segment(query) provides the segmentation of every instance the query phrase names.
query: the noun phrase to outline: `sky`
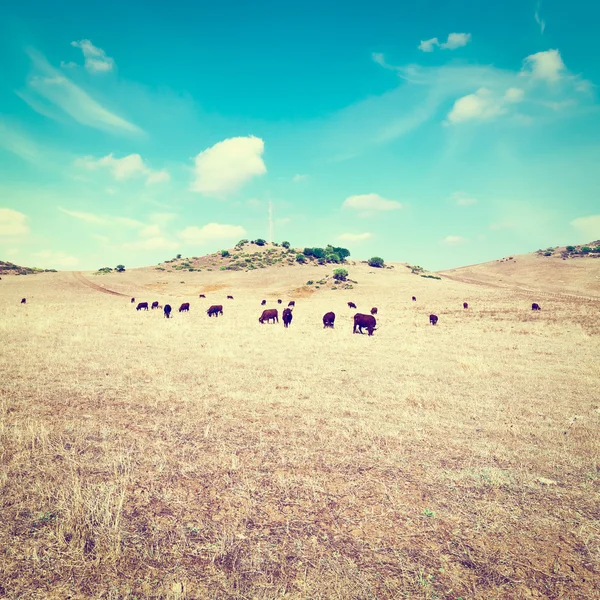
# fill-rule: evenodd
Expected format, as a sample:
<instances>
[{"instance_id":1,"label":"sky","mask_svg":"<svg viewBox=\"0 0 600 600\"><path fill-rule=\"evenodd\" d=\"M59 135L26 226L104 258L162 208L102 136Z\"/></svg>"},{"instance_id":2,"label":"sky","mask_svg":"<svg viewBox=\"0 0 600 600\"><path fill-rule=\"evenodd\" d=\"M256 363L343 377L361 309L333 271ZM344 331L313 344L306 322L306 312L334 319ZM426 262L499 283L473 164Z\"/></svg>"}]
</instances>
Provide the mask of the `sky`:
<instances>
[{"instance_id":1,"label":"sky","mask_svg":"<svg viewBox=\"0 0 600 600\"><path fill-rule=\"evenodd\" d=\"M274 241L287 241L297 247L335 245L347 247L355 260L378 256L440 270L558 245L586 243L600 238L600 110L600 52L597 41L600 3L592 0L506 0L498 4L478 0L391 2L229 2L113 0L53 3L23 0L0 6L0 259L23 265L70 270L153 265L177 255L198 256L233 246L239 239L269 238L268 205L273 203Z\"/></svg>"}]
</instances>

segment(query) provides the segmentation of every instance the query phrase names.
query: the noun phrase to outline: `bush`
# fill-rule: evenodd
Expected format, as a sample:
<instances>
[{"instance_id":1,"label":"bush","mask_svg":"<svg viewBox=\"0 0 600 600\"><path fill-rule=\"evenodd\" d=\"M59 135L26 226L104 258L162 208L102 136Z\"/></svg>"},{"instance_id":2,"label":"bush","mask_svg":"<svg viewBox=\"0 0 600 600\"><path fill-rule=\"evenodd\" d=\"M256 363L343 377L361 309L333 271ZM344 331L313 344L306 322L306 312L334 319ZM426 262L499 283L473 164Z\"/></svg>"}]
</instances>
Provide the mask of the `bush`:
<instances>
[{"instance_id":1,"label":"bush","mask_svg":"<svg viewBox=\"0 0 600 600\"><path fill-rule=\"evenodd\" d=\"M125 272L125 266L121 264L120 264L116 266L115 269L118 272Z\"/></svg>"},{"instance_id":2,"label":"bush","mask_svg":"<svg viewBox=\"0 0 600 600\"><path fill-rule=\"evenodd\" d=\"M575 246L569 245L571 246L566 246L566 250L569 252L574 252L576 250Z\"/></svg>"},{"instance_id":3,"label":"bush","mask_svg":"<svg viewBox=\"0 0 600 600\"><path fill-rule=\"evenodd\" d=\"M106 267L98 269L98 272L103 273L110 273L112 270L113 269L109 267Z\"/></svg>"},{"instance_id":4,"label":"bush","mask_svg":"<svg viewBox=\"0 0 600 600\"><path fill-rule=\"evenodd\" d=\"M592 248L588 246L583 246L580 251L582 255L583 254L587 254L591 252L592 252Z\"/></svg>"},{"instance_id":5,"label":"bush","mask_svg":"<svg viewBox=\"0 0 600 600\"><path fill-rule=\"evenodd\" d=\"M371 257L368 261L368 265L372 267L375 267L380 268L384 267L384 259L380 257Z\"/></svg>"},{"instance_id":6,"label":"bush","mask_svg":"<svg viewBox=\"0 0 600 600\"><path fill-rule=\"evenodd\" d=\"M338 268L333 271L333 276L334 280L339 281L346 281L346 280L348 276L348 272L347 270L342 268Z\"/></svg>"},{"instance_id":7,"label":"bush","mask_svg":"<svg viewBox=\"0 0 600 600\"><path fill-rule=\"evenodd\" d=\"M308 280L306 284L307 285L313 285L314 281L312 280Z\"/></svg>"},{"instance_id":8,"label":"bush","mask_svg":"<svg viewBox=\"0 0 600 600\"><path fill-rule=\"evenodd\" d=\"M243 239L237 242L236 247L241 247L245 245L246 244L248 244L248 240L247 239Z\"/></svg>"},{"instance_id":9,"label":"bush","mask_svg":"<svg viewBox=\"0 0 600 600\"><path fill-rule=\"evenodd\" d=\"M342 260L340 256L336 253L329 253L331 254L326 254L325 258L326 262L339 264Z\"/></svg>"},{"instance_id":10,"label":"bush","mask_svg":"<svg viewBox=\"0 0 600 600\"><path fill-rule=\"evenodd\" d=\"M221 257L229 257L230 255L229 251L227 250L222 250L221 253Z\"/></svg>"},{"instance_id":11,"label":"bush","mask_svg":"<svg viewBox=\"0 0 600 600\"><path fill-rule=\"evenodd\" d=\"M286 249L289 249L290 247L290 243L287 241L283 241L281 244L282 247Z\"/></svg>"},{"instance_id":12,"label":"bush","mask_svg":"<svg viewBox=\"0 0 600 600\"><path fill-rule=\"evenodd\" d=\"M260 246L264 246L267 242L263 239L260 238L255 240L255 244Z\"/></svg>"},{"instance_id":13,"label":"bush","mask_svg":"<svg viewBox=\"0 0 600 600\"><path fill-rule=\"evenodd\" d=\"M545 256L551 256L553 253L551 251L547 251L542 254Z\"/></svg>"},{"instance_id":14,"label":"bush","mask_svg":"<svg viewBox=\"0 0 600 600\"><path fill-rule=\"evenodd\" d=\"M297 254L296 256L296 260L297 262L302 264L306 262L306 257L303 255L305 254Z\"/></svg>"},{"instance_id":15,"label":"bush","mask_svg":"<svg viewBox=\"0 0 600 600\"><path fill-rule=\"evenodd\" d=\"M441 280L441 277L436 276L432 275L421 275L421 277L426 278L434 279L438 280Z\"/></svg>"},{"instance_id":16,"label":"bush","mask_svg":"<svg viewBox=\"0 0 600 600\"><path fill-rule=\"evenodd\" d=\"M177 254L176 257L177 259L181 259L182 257L182 255L181 254Z\"/></svg>"},{"instance_id":17,"label":"bush","mask_svg":"<svg viewBox=\"0 0 600 600\"><path fill-rule=\"evenodd\" d=\"M592 250L596 253L600 253L600 245L598 246L597 246Z\"/></svg>"}]
</instances>

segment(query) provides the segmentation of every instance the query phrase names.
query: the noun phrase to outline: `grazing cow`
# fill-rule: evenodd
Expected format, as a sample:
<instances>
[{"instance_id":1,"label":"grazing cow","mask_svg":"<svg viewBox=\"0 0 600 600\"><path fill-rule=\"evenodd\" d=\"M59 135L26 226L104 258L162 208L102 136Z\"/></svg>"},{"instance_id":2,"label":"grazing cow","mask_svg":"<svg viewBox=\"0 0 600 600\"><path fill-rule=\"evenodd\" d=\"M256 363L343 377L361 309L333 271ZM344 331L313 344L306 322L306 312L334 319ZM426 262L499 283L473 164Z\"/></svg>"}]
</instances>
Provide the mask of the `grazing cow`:
<instances>
[{"instance_id":1,"label":"grazing cow","mask_svg":"<svg viewBox=\"0 0 600 600\"><path fill-rule=\"evenodd\" d=\"M135 299L133 296L131 299L131 303L135 303Z\"/></svg>"},{"instance_id":2,"label":"grazing cow","mask_svg":"<svg viewBox=\"0 0 600 600\"><path fill-rule=\"evenodd\" d=\"M370 312L372 316L373 315L374 315L378 313L378 309L375 307L373 307Z\"/></svg>"},{"instance_id":3,"label":"grazing cow","mask_svg":"<svg viewBox=\"0 0 600 600\"><path fill-rule=\"evenodd\" d=\"M22 304L26 304L26 298L22 298L21 303Z\"/></svg>"},{"instance_id":4,"label":"grazing cow","mask_svg":"<svg viewBox=\"0 0 600 600\"><path fill-rule=\"evenodd\" d=\"M541 308L538 303L533 303L532 306L532 310L541 310Z\"/></svg>"},{"instance_id":5,"label":"grazing cow","mask_svg":"<svg viewBox=\"0 0 600 600\"><path fill-rule=\"evenodd\" d=\"M412 296L412 301L416 301L416 297L414 296Z\"/></svg>"},{"instance_id":6,"label":"grazing cow","mask_svg":"<svg viewBox=\"0 0 600 600\"><path fill-rule=\"evenodd\" d=\"M356 303L350 302L347 303L349 308L355 308L355 309L357 308L355 304Z\"/></svg>"},{"instance_id":7,"label":"grazing cow","mask_svg":"<svg viewBox=\"0 0 600 600\"><path fill-rule=\"evenodd\" d=\"M139 302L136 308L137 311L142 310L142 309L147 311L148 309L148 302Z\"/></svg>"},{"instance_id":8,"label":"grazing cow","mask_svg":"<svg viewBox=\"0 0 600 600\"><path fill-rule=\"evenodd\" d=\"M282 300L280 299L277 300L278 304L282 304Z\"/></svg>"},{"instance_id":9,"label":"grazing cow","mask_svg":"<svg viewBox=\"0 0 600 600\"><path fill-rule=\"evenodd\" d=\"M231 299L232 300L234 299L233 296L229 295L228 294L227 299Z\"/></svg>"},{"instance_id":10,"label":"grazing cow","mask_svg":"<svg viewBox=\"0 0 600 600\"><path fill-rule=\"evenodd\" d=\"M261 302L261 306L262 306L266 305L266 301L264 298Z\"/></svg>"},{"instance_id":11,"label":"grazing cow","mask_svg":"<svg viewBox=\"0 0 600 600\"><path fill-rule=\"evenodd\" d=\"M171 310L172 312L172 307L168 304L167 303L164 307L164 317L166 318L170 318Z\"/></svg>"},{"instance_id":12,"label":"grazing cow","mask_svg":"<svg viewBox=\"0 0 600 600\"><path fill-rule=\"evenodd\" d=\"M363 332L363 327L368 329L368 336L372 336L376 328L376 320L374 316L358 313L354 315L354 324L353 333L357 333L357 327L361 335Z\"/></svg>"},{"instance_id":13,"label":"grazing cow","mask_svg":"<svg viewBox=\"0 0 600 600\"><path fill-rule=\"evenodd\" d=\"M265 309L259 319L260 324L264 324L265 319L269 323L272 319L274 324L276 321L278 324L278 310L276 309Z\"/></svg>"},{"instance_id":14,"label":"grazing cow","mask_svg":"<svg viewBox=\"0 0 600 600\"><path fill-rule=\"evenodd\" d=\"M201 294L200 293L199 298L205 298L207 297L203 294Z\"/></svg>"},{"instance_id":15,"label":"grazing cow","mask_svg":"<svg viewBox=\"0 0 600 600\"><path fill-rule=\"evenodd\" d=\"M292 313L292 309L288 308L285 308L282 314L282 318L284 325L286 329L292 321L293 316Z\"/></svg>"},{"instance_id":16,"label":"grazing cow","mask_svg":"<svg viewBox=\"0 0 600 600\"><path fill-rule=\"evenodd\" d=\"M438 316L437 316L434 314L430 314L429 318L431 326L432 325L436 325L438 321Z\"/></svg>"},{"instance_id":17,"label":"grazing cow","mask_svg":"<svg viewBox=\"0 0 600 600\"><path fill-rule=\"evenodd\" d=\"M153 303L152 301L151 309L154 310L154 309L159 307L159 303L158 301L154 301Z\"/></svg>"},{"instance_id":18,"label":"grazing cow","mask_svg":"<svg viewBox=\"0 0 600 600\"><path fill-rule=\"evenodd\" d=\"M335 313L333 312L327 312L323 317L323 322L324 328L334 328L335 317Z\"/></svg>"},{"instance_id":19,"label":"grazing cow","mask_svg":"<svg viewBox=\"0 0 600 600\"><path fill-rule=\"evenodd\" d=\"M469 307L468 303L466 302L463 303L463 308L466 309L470 308Z\"/></svg>"},{"instance_id":20,"label":"grazing cow","mask_svg":"<svg viewBox=\"0 0 600 600\"><path fill-rule=\"evenodd\" d=\"M219 314L223 315L223 306L221 305L213 305L206 311L209 317L212 317L213 315L218 318Z\"/></svg>"},{"instance_id":21,"label":"grazing cow","mask_svg":"<svg viewBox=\"0 0 600 600\"><path fill-rule=\"evenodd\" d=\"M190 307L190 304L186 302L187 303L182 303L180 307L179 308L179 312L188 312Z\"/></svg>"},{"instance_id":22,"label":"grazing cow","mask_svg":"<svg viewBox=\"0 0 600 600\"><path fill-rule=\"evenodd\" d=\"M288 307L293 306L295 306L295 301L291 301L288 303Z\"/></svg>"}]
</instances>

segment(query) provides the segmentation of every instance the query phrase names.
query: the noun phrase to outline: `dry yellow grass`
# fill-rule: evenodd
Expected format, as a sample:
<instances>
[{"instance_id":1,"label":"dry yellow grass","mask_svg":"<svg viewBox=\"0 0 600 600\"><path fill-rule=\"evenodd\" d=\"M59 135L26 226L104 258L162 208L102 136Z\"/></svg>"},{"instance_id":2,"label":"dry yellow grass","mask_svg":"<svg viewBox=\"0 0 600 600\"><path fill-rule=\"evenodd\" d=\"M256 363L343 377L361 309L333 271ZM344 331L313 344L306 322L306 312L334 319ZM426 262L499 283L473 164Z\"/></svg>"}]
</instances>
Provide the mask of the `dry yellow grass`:
<instances>
[{"instance_id":1,"label":"dry yellow grass","mask_svg":"<svg viewBox=\"0 0 600 600\"><path fill-rule=\"evenodd\" d=\"M392 270L374 270L361 264L349 267L356 289L290 295L333 267L293 267L245 273L161 273L145 269L99 277L84 273L86 281L126 295L104 294L70 273L3 278L0 288L0 515L0 598L330 599L405 598L450 599L597 598L600 578L600 406L598 361L600 322L598 303L419 278L400 265ZM277 298L297 300L292 326L259 325L260 299L272 306ZM353 335L349 299L363 312L378 306L378 329L373 337ZM129 299L191 304L191 312L166 320L159 311L136 312ZM337 313L336 328L323 330L321 316L330 309ZM209 319L203 312L212 303L224 304L224 317ZM436 328L427 324L430 311L441 317ZM531 313L531 301L540 301L542 312Z\"/></svg>"}]
</instances>

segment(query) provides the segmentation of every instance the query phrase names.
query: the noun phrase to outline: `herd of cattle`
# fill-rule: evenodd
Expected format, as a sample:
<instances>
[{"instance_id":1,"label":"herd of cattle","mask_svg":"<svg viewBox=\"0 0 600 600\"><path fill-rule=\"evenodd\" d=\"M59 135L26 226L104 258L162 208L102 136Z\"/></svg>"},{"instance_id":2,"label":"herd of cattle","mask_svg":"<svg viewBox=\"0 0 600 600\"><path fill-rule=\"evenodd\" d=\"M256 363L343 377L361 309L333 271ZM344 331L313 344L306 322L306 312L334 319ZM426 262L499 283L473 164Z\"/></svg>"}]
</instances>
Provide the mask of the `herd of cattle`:
<instances>
[{"instance_id":1,"label":"herd of cattle","mask_svg":"<svg viewBox=\"0 0 600 600\"><path fill-rule=\"evenodd\" d=\"M354 315L354 322L353 333L364 333L363 329L367 330L370 337L377 328L375 316L378 312L377 307L373 307L368 314L358 313ZM279 322L279 314L277 309L264 309L258 320L261 324ZM282 320L285 328L291 324L293 317L292 311L295 306L295 301L291 300L282 313ZM154 301L151 304L150 309L162 309L166 318L171 318L172 308L170 304L160 305L158 301ZM336 316L334 312L327 312L323 317L323 328L333 328ZM223 305L212 305L205 311L209 317L223 315ZM136 307L136 311L149 310L149 302L139 302ZM177 312L188 312L190 308L190 302L183 302ZM430 314L429 321L431 325L437 325L439 318L436 314ZM532 303L532 310L541 310L539 303ZM354 302L348 302L348 307L354 309L358 308ZM463 309L469 309L468 302L463 302ZM261 306L265 306L267 302L264 298L261 302ZM200 294L199 298L206 298L205 294ZM228 295L227 299L234 300L233 296ZM131 303L135 303L136 299L131 297ZM282 304L282 299L277 299L278 304ZM416 297L412 295L412 301L416 301ZM27 302L24 297L22 303Z\"/></svg>"}]
</instances>

